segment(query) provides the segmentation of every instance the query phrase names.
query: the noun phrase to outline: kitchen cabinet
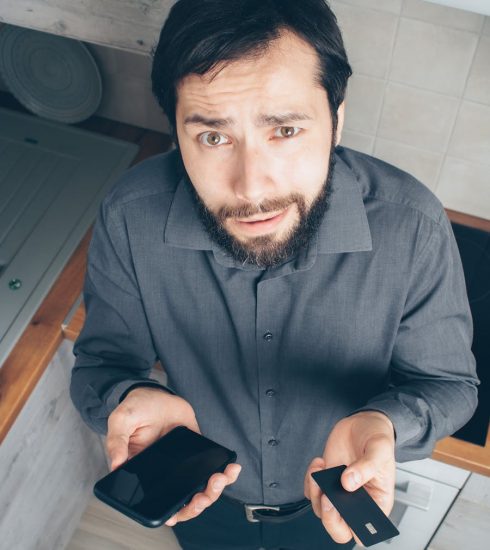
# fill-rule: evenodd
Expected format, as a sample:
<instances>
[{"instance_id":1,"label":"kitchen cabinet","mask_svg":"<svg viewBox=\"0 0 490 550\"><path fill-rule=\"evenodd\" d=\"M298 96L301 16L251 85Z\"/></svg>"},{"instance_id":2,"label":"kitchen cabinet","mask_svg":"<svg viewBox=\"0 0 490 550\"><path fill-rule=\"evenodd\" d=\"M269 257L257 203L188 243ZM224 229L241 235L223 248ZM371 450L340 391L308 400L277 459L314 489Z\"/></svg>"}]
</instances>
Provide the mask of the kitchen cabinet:
<instances>
[{"instance_id":1,"label":"kitchen cabinet","mask_svg":"<svg viewBox=\"0 0 490 550\"><path fill-rule=\"evenodd\" d=\"M106 471L104 450L100 438L85 425L71 402L68 389L72 363L72 342L64 341L54 355L19 415L0 448L0 516L1 548L10 549L62 550L71 537L89 500L93 483Z\"/></svg>"}]
</instances>

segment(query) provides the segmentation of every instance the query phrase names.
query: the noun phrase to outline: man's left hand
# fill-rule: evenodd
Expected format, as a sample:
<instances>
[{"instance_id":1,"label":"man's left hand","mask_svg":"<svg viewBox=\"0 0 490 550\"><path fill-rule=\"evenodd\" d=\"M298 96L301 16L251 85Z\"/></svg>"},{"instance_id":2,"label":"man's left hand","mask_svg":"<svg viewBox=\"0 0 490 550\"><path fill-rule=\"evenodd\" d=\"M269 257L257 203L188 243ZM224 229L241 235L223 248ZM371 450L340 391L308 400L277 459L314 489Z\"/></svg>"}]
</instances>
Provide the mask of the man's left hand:
<instances>
[{"instance_id":1,"label":"man's left hand","mask_svg":"<svg viewBox=\"0 0 490 550\"><path fill-rule=\"evenodd\" d=\"M305 497L311 500L314 513L319 517L332 539L338 543L346 543L352 539L353 533L310 475L313 472L340 465L348 465L341 477L342 486L349 491L353 491L363 486L387 516L390 512L394 501L395 471L394 447L395 443L394 428L388 417L380 412L372 411L363 411L338 422L328 437L323 456L313 459L307 470L305 478Z\"/></svg>"}]
</instances>

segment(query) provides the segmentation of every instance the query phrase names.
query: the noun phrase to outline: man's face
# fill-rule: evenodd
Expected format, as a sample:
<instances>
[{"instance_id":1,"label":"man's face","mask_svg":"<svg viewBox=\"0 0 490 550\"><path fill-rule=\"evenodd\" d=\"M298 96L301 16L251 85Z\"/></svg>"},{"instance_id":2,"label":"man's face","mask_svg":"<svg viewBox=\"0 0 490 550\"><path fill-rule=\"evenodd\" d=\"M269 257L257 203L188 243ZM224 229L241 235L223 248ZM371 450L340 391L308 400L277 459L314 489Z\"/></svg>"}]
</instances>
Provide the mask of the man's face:
<instances>
[{"instance_id":1,"label":"man's face","mask_svg":"<svg viewBox=\"0 0 490 550\"><path fill-rule=\"evenodd\" d=\"M315 50L295 35L287 32L269 46L269 50L261 57L240 60L223 66L216 76L190 74L182 80L177 88L176 124L177 134L184 165L202 206L205 225L217 240L221 239L234 255L260 265L273 265L284 259L285 251L294 253L294 236L309 224L308 215L319 218L324 211L326 185L334 136L326 91L317 82L318 62ZM343 104L339 110L336 137L338 143L343 122Z\"/></svg>"}]
</instances>

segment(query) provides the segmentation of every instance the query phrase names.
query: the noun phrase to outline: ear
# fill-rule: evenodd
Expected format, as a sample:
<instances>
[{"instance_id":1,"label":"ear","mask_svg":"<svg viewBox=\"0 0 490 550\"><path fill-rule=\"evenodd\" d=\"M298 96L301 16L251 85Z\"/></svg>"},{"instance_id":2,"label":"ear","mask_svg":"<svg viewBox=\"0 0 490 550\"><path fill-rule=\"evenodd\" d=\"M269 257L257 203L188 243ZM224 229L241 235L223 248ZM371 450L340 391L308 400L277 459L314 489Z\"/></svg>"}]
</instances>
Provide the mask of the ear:
<instances>
[{"instance_id":1,"label":"ear","mask_svg":"<svg viewBox=\"0 0 490 550\"><path fill-rule=\"evenodd\" d=\"M344 124L345 103L345 99L339 107L337 111L337 119L336 140L336 144L337 146L340 142L342 137L342 132Z\"/></svg>"}]
</instances>

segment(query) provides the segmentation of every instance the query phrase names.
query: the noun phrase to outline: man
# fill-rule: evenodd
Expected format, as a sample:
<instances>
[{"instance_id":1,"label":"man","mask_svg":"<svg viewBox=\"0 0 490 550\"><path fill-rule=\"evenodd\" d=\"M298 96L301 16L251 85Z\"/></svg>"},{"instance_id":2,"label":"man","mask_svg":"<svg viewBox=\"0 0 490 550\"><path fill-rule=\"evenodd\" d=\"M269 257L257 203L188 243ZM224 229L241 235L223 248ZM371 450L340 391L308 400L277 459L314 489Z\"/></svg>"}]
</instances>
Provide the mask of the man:
<instances>
[{"instance_id":1,"label":"man","mask_svg":"<svg viewBox=\"0 0 490 550\"><path fill-rule=\"evenodd\" d=\"M310 472L346 463L342 484L350 491L363 485L387 514L393 505L395 461L429 457L436 440L456 431L471 416L476 404L476 374L471 351L471 322L461 266L451 228L440 203L425 187L403 172L369 156L338 147L343 127L345 89L351 72L334 16L323 0L180 0L172 9L155 52L152 76L154 92L173 126L177 150L151 158L130 170L103 202L91 244L85 285L86 323L76 345L71 394L86 423L106 436L113 469L174 427L183 424L238 452L238 463L211 478L206 489L168 521L184 549L305 549L353 547L352 532L312 479ZM147 378L154 361L160 360L168 375L168 388ZM280 508L250 513L253 503Z\"/></svg>"}]
</instances>

